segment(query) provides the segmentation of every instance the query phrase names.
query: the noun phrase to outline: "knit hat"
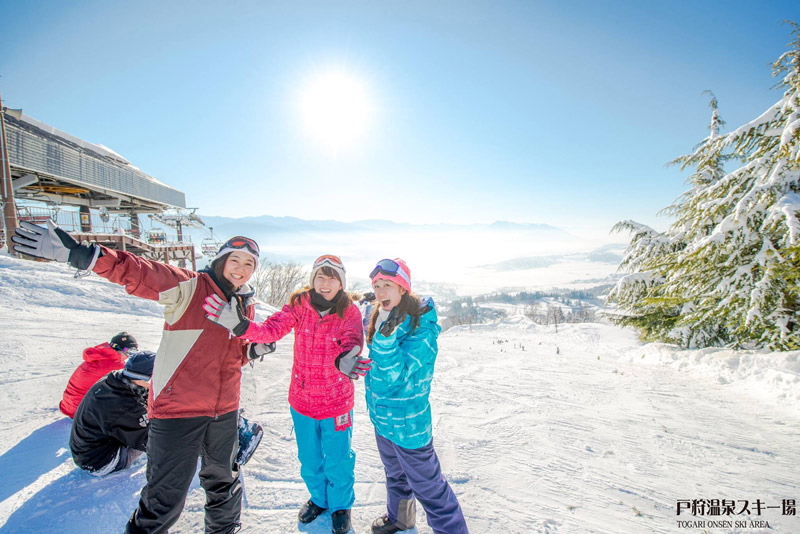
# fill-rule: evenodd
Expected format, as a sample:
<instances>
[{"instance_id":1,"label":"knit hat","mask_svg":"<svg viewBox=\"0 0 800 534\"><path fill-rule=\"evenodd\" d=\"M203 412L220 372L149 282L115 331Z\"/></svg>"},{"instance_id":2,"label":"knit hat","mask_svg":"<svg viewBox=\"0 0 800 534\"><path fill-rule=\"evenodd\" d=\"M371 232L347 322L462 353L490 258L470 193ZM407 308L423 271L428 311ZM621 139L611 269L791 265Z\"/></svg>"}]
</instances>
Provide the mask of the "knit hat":
<instances>
[{"instance_id":1,"label":"knit hat","mask_svg":"<svg viewBox=\"0 0 800 534\"><path fill-rule=\"evenodd\" d=\"M373 283L379 280L388 280L395 283L404 288L407 292L411 292L410 285L411 283L410 270L404 260L398 258L392 259L384 259L379 261L371 273L370 278Z\"/></svg>"},{"instance_id":2,"label":"knit hat","mask_svg":"<svg viewBox=\"0 0 800 534\"><path fill-rule=\"evenodd\" d=\"M241 236L235 236L222 245L211 263L213 263L220 258L231 252L240 251L248 254L254 258L255 262L255 269L257 269L259 260L260 250L258 244L253 240L249 238Z\"/></svg>"},{"instance_id":3,"label":"knit hat","mask_svg":"<svg viewBox=\"0 0 800 534\"><path fill-rule=\"evenodd\" d=\"M346 273L344 265L339 257L331 255L323 255L318 258L315 261L312 268L309 285L313 287L317 271L323 267L329 267L335 271L338 275L342 286L342 291L346 290Z\"/></svg>"},{"instance_id":4,"label":"knit hat","mask_svg":"<svg viewBox=\"0 0 800 534\"><path fill-rule=\"evenodd\" d=\"M134 337L126 332L123 331L112 337L109 344L114 350L125 352L138 349L138 344Z\"/></svg>"},{"instance_id":5,"label":"knit hat","mask_svg":"<svg viewBox=\"0 0 800 534\"><path fill-rule=\"evenodd\" d=\"M149 381L152 375L156 354L151 351L141 351L131 353L125 364L122 374L127 377L136 380L140 380Z\"/></svg>"}]
</instances>

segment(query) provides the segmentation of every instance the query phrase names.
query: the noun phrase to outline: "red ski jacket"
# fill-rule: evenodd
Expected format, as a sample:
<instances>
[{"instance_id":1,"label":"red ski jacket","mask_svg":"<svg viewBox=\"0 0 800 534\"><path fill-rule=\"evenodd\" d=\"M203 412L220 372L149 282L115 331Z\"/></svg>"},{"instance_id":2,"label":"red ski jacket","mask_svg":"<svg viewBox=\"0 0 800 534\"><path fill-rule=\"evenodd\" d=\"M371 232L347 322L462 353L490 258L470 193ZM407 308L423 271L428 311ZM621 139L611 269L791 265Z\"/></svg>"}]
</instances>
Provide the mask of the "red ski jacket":
<instances>
[{"instance_id":1,"label":"red ski jacket","mask_svg":"<svg viewBox=\"0 0 800 534\"><path fill-rule=\"evenodd\" d=\"M247 342L230 335L228 330L208 320L202 307L207 296L215 293L225 300L229 298L216 283L210 270L196 272L145 259L130 253L101 247L102 252L93 269L96 274L125 287L127 292L133 295L157 301L164 306L165 323L162 338L157 351L148 402L148 414L150 418L171 418L205 416L214 417L239 409L241 366L247 362ZM247 317L253 319L252 289L246 284L236 295L245 301Z\"/></svg>"},{"instance_id":2,"label":"red ski jacket","mask_svg":"<svg viewBox=\"0 0 800 534\"><path fill-rule=\"evenodd\" d=\"M60 411L72 419L80 403L89 389L100 379L112 371L122 369L125 362L125 357L114 349L107 342L94 347L86 348L83 352L83 358L84 362L79 365L70 378L59 406Z\"/></svg>"},{"instance_id":3,"label":"red ski jacket","mask_svg":"<svg viewBox=\"0 0 800 534\"><path fill-rule=\"evenodd\" d=\"M341 319L334 311L322 317L311 304L307 292L295 306L286 305L262 323L253 322L242 337L254 342L272 342L280 339L295 328L294 359L289 394L289 403L300 414L319 420L338 416L350 411L354 404L354 386L352 380L340 372L335 365L335 360L338 355L364 343L361 312L352 302Z\"/></svg>"}]
</instances>

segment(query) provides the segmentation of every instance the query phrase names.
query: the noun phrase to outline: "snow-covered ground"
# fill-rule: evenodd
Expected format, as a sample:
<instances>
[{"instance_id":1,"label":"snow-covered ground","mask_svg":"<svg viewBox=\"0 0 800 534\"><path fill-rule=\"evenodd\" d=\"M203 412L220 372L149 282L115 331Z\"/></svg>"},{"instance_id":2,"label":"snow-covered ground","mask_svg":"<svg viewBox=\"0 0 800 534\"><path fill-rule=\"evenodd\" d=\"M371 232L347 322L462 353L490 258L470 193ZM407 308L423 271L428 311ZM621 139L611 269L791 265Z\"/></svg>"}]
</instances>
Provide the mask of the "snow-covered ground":
<instances>
[{"instance_id":1,"label":"snow-covered ground","mask_svg":"<svg viewBox=\"0 0 800 534\"><path fill-rule=\"evenodd\" d=\"M773 508L799 496L800 353L737 353L723 350L679 351L666 345L641 345L632 332L602 324L563 324L558 327L533 325L520 316L500 324L453 328L442 336L432 395L435 443L445 472L460 500L472 533L535 533L800 532L800 517L785 515L779 507L755 512L755 500ZM0 532L98 533L119 532L135 507L144 478L144 458L128 470L98 480L74 467L68 450L69 420L58 413L57 404L83 349L106 340L119 330L129 330L145 349L158 346L162 322L158 305L126 295L123 289L93 276L76 281L64 266L0 257L0 465ZM263 534L297 532L296 512L308 496L301 480L286 397L293 342L289 336L270 359L244 371L243 403L247 416L265 426L265 439L245 470L246 504L243 532ZM354 531L365 534L384 506L383 474L365 408L362 383L357 383L354 447L357 455ZM719 521L748 521L745 528L680 528L677 519L711 520L709 516L676 515L677 501L688 499L723 499L750 502L751 514L712 518ZM202 532L203 494L196 479L184 512L172 533ZM302 530L316 534L331 532L329 515ZM770 529L749 528L749 520L769 521ZM418 533L431 533L420 509Z\"/></svg>"}]
</instances>

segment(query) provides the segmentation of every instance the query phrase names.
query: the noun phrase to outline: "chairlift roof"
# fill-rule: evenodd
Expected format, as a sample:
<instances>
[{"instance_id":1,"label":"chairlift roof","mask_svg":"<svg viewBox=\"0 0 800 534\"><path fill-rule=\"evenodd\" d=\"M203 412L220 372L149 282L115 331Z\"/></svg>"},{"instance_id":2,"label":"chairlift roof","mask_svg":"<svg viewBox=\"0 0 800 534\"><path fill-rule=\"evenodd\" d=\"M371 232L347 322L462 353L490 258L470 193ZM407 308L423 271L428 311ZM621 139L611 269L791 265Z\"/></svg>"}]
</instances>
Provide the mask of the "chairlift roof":
<instances>
[{"instance_id":1,"label":"chairlift roof","mask_svg":"<svg viewBox=\"0 0 800 534\"><path fill-rule=\"evenodd\" d=\"M144 173L119 154L105 146L85 141L23 114L18 110L4 109L2 115L5 124L9 158L12 178L19 181L14 194L18 198L70 205L81 205L98 208L102 206L113 212L157 213L169 208L182 208L186 207L185 194Z\"/></svg>"}]
</instances>

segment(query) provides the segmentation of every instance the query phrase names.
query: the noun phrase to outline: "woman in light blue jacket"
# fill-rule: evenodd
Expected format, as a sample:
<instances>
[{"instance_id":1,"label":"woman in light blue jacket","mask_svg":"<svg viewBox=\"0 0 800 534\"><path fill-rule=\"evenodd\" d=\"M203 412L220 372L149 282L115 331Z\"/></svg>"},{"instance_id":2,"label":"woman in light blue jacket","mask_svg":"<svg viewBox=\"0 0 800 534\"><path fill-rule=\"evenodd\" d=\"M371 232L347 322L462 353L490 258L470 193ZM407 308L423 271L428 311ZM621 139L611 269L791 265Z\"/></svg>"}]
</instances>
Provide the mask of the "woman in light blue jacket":
<instances>
[{"instance_id":1,"label":"woman in light blue jacket","mask_svg":"<svg viewBox=\"0 0 800 534\"><path fill-rule=\"evenodd\" d=\"M436 534L467 534L468 530L457 498L442 474L439 461L433 446L431 412L429 396L437 351L437 340L440 330L432 299L422 300L411 292L410 270L402 259L380 261L370 275L376 299L367 334L372 368L365 378L367 403L386 477L387 499L387 513L375 520L372 526L372 534L392 534L415 526L416 501L420 502L427 514L428 523Z\"/></svg>"}]
</instances>

